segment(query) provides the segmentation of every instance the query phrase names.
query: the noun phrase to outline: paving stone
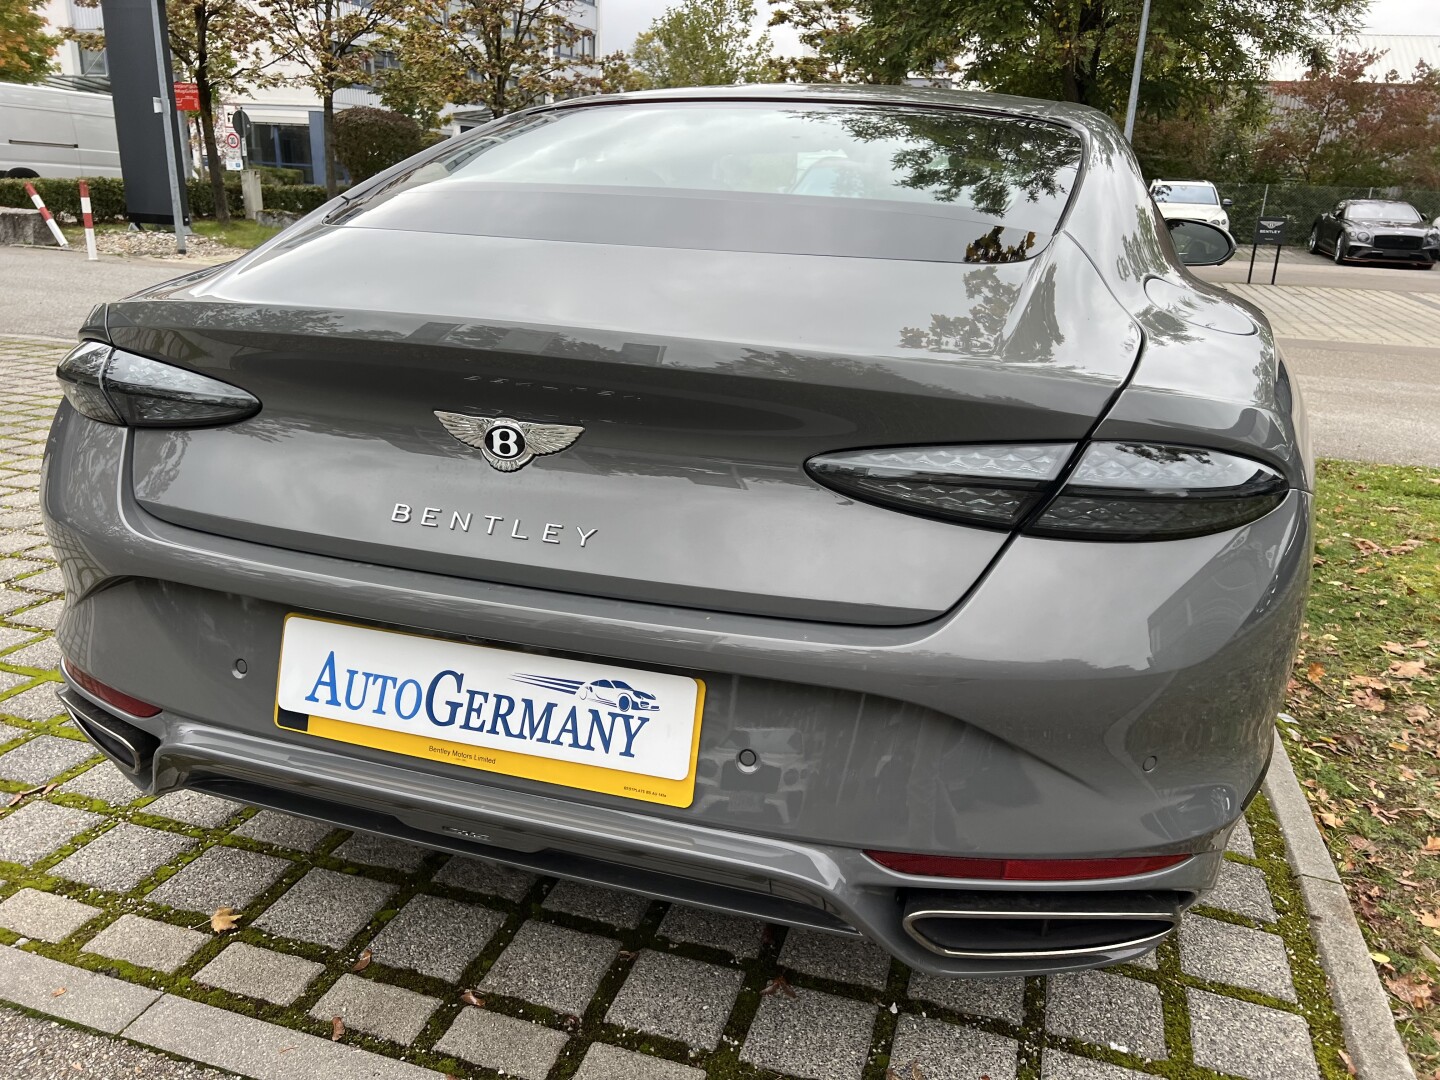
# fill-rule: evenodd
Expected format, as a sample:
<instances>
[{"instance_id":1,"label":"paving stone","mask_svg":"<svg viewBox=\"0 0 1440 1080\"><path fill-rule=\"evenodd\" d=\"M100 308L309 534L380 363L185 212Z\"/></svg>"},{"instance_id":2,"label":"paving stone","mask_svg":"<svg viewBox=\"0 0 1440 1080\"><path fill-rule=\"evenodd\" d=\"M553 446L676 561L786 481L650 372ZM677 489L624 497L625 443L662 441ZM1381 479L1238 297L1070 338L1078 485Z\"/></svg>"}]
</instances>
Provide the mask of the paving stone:
<instances>
[{"instance_id":1,"label":"paving stone","mask_svg":"<svg viewBox=\"0 0 1440 1080\"><path fill-rule=\"evenodd\" d=\"M365 926L395 891L394 886L364 877L315 868L293 885L255 922L255 926L270 933L337 949L342 948Z\"/></svg>"},{"instance_id":2,"label":"paving stone","mask_svg":"<svg viewBox=\"0 0 1440 1080\"><path fill-rule=\"evenodd\" d=\"M57 864L51 872L66 879L117 892L126 892L134 888L158 869L196 846L197 840L182 835L121 822Z\"/></svg>"},{"instance_id":3,"label":"paving stone","mask_svg":"<svg viewBox=\"0 0 1440 1080\"><path fill-rule=\"evenodd\" d=\"M545 1080L568 1038L567 1034L540 1025L478 1008L465 1008L435 1046L437 1054L453 1056L476 1065L527 1080Z\"/></svg>"},{"instance_id":4,"label":"paving stone","mask_svg":"<svg viewBox=\"0 0 1440 1080\"><path fill-rule=\"evenodd\" d=\"M1041 1064L1041 1080L1149 1080L1149 1074L1051 1049L1045 1049Z\"/></svg>"},{"instance_id":5,"label":"paving stone","mask_svg":"<svg viewBox=\"0 0 1440 1080\"><path fill-rule=\"evenodd\" d=\"M324 964L235 941L194 975L195 981L247 997L256 998L280 1005L289 1005L302 995L313 980L323 972Z\"/></svg>"},{"instance_id":6,"label":"paving stone","mask_svg":"<svg viewBox=\"0 0 1440 1080\"><path fill-rule=\"evenodd\" d=\"M27 534L26 533L0 533L0 553L11 554L35 548L43 542Z\"/></svg>"},{"instance_id":7,"label":"paving stone","mask_svg":"<svg viewBox=\"0 0 1440 1080\"><path fill-rule=\"evenodd\" d=\"M573 1080L703 1080L705 1074L702 1070L648 1055L634 1052L603 1043L596 1042L591 1044Z\"/></svg>"},{"instance_id":8,"label":"paving stone","mask_svg":"<svg viewBox=\"0 0 1440 1080\"><path fill-rule=\"evenodd\" d=\"M676 904L672 904L662 920L659 929L660 935L672 941L706 946L720 949L740 958L752 958L758 955L766 924L755 919Z\"/></svg>"},{"instance_id":9,"label":"paving stone","mask_svg":"<svg viewBox=\"0 0 1440 1080\"><path fill-rule=\"evenodd\" d=\"M1103 971L1088 971L1080 973L1050 976L1047 983L1045 1024L1049 1032L1152 1059L1167 1058L1161 997L1158 988L1149 983Z\"/></svg>"},{"instance_id":10,"label":"paving stone","mask_svg":"<svg viewBox=\"0 0 1440 1080\"><path fill-rule=\"evenodd\" d=\"M50 630L55 630L64 607L64 600L56 599L25 611L8 615L9 621L21 625ZM33 601L35 596L28 594Z\"/></svg>"},{"instance_id":11,"label":"paving stone","mask_svg":"<svg viewBox=\"0 0 1440 1080\"><path fill-rule=\"evenodd\" d=\"M712 1050L716 1047L744 980L744 974L740 969L722 967L686 958L645 950L640 953L606 1015L608 1022L639 1031L678 1040L696 1048Z\"/></svg>"},{"instance_id":12,"label":"paving stone","mask_svg":"<svg viewBox=\"0 0 1440 1080\"><path fill-rule=\"evenodd\" d=\"M1266 932L1189 914L1182 922L1180 930L1181 970L1198 978L1253 990L1291 1002L1297 1001L1283 938Z\"/></svg>"},{"instance_id":13,"label":"paving stone","mask_svg":"<svg viewBox=\"0 0 1440 1080\"><path fill-rule=\"evenodd\" d=\"M542 905L546 909L589 919L626 929L633 929L639 925L650 903L649 899L638 894L584 884L561 879L549 892Z\"/></svg>"},{"instance_id":14,"label":"paving stone","mask_svg":"<svg viewBox=\"0 0 1440 1080\"><path fill-rule=\"evenodd\" d=\"M357 831L332 852L335 857L349 862L383 867L409 873L419 868L430 850L411 842Z\"/></svg>"},{"instance_id":15,"label":"paving stone","mask_svg":"<svg viewBox=\"0 0 1440 1080\"><path fill-rule=\"evenodd\" d=\"M8 613L35 601L36 597L23 591L8 587L0 587L0 613Z\"/></svg>"},{"instance_id":16,"label":"paving stone","mask_svg":"<svg viewBox=\"0 0 1440 1080\"><path fill-rule=\"evenodd\" d=\"M64 712L63 708L55 694L58 683L46 682L0 702L0 713L17 717L35 722L47 720Z\"/></svg>"},{"instance_id":17,"label":"paving stone","mask_svg":"<svg viewBox=\"0 0 1440 1080\"><path fill-rule=\"evenodd\" d=\"M1017 1076L1018 1044L1015 1040L974 1028L906 1015L899 1019L890 1055L891 1066L900 1077L914 1073L931 1080L1013 1080Z\"/></svg>"},{"instance_id":18,"label":"paving stone","mask_svg":"<svg viewBox=\"0 0 1440 1080\"><path fill-rule=\"evenodd\" d=\"M48 735L39 735L0 756L0 778L30 784L40 784L98 754L90 743Z\"/></svg>"},{"instance_id":19,"label":"paving stone","mask_svg":"<svg viewBox=\"0 0 1440 1080\"><path fill-rule=\"evenodd\" d=\"M105 820L101 815L82 810L59 806L45 801L36 800L25 804L0 821L0 860L28 865L58 849L77 834Z\"/></svg>"},{"instance_id":20,"label":"paving stone","mask_svg":"<svg viewBox=\"0 0 1440 1080\"><path fill-rule=\"evenodd\" d=\"M9 648L22 642L43 640L36 637L36 631L0 626L0 649ZM0 658L0 662L9 662L3 658Z\"/></svg>"},{"instance_id":21,"label":"paving stone","mask_svg":"<svg viewBox=\"0 0 1440 1080\"><path fill-rule=\"evenodd\" d=\"M947 978L912 972L908 992L910 998L933 1003L947 1009L974 1016L997 1019L1018 1025L1023 1020L1025 983L1023 978L979 979Z\"/></svg>"},{"instance_id":22,"label":"paving stone","mask_svg":"<svg viewBox=\"0 0 1440 1080\"><path fill-rule=\"evenodd\" d=\"M762 998L740 1053L741 1060L759 1067L812 1080L859 1080L867 1060L877 1008L872 1005L801 988L794 998L779 994Z\"/></svg>"},{"instance_id":23,"label":"paving stone","mask_svg":"<svg viewBox=\"0 0 1440 1080\"><path fill-rule=\"evenodd\" d=\"M167 995L159 1000L125 1031L129 1039L258 1080L442 1080L437 1072L341 1043L182 998Z\"/></svg>"},{"instance_id":24,"label":"paving stone","mask_svg":"<svg viewBox=\"0 0 1440 1080\"><path fill-rule=\"evenodd\" d=\"M0 558L0 579L9 582L23 575L43 570L50 564L39 561L15 557ZM15 498L24 497L15 494Z\"/></svg>"},{"instance_id":25,"label":"paving stone","mask_svg":"<svg viewBox=\"0 0 1440 1080\"><path fill-rule=\"evenodd\" d=\"M1314 1055L1309 1025L1301 1016L1194 989L1187 989L1187 995L1191 1020L1191 1040L1196 1064L1223 1073L1255 1080L1316 1080L1319 1074Z\"/></svg>"},{"instance_id":26,"label":"paving stone","mask_svg":"<svg viewBox=\"0 0 1440 1080\"><path fill-rule=\"evenodd\" d=\"M0 948L0 999L83 1026L112 1034L118 1033L148 1009L160 996L159 991L133 985L118 979L82 969L30 952L15 948ZM54 993L63 987L65 994ZM27 1070L26 1075L38 1075Z\"/></svg>"},{"instance_id":27,"label":"paving stone","mask_svg":"<svg viewBox=\"0 0 1440 1080\"><path fill-rule=\"evenodd\" d=\"M215 828L230 820L244 808L241 804L201 792L190 790L179 790L168 793L145 807L143 812L203 828Z\"/></svg>"},{"instance_id":28,"label":"paving stone","mask_svg":"<svg viewBox=\"0 0 1440 1080\"><path fill-rule=\"evenodd\" d=\"M1265 922L1275 922L1278 918L1263 869L1223 858L1218 879L1213 889L1202 897L1201 903Z\"/></svg>"},{"instance_id":29,"label":"paving stone","mask_svg":"<svg viewBox=\"0 0 1440 1080\"><path fill-rule=\"evenodd\" d=\"M504 916L487 908L422 894L414 897L381 931L370 945L375 962L388 966L405 969L457 983L465 970L483 950L504 921Z\"/></svg>"},{"instance_id":30,"label":"paving stone","mask_svg":"<svg viewBox=\"0 0 1440 1080\"><path fill-rule=\"evenodd\" d=\"M863 939L796 928L789 930L777 961L782 965L807 974L840 982L863 985L875 989L883 989L887 983L891 957L875 944Z\"/></svg>"},{"instance_id":31,"label":"paving stone","mask_svg":"<svg viewBox=\"0 0 1440 1080\"><path fill-rule=\"evenodd\" d=\"M618 943L611 939L533 920L523 924L482 981L482 989L515 997L568 1014L578 1015L584 1012L601 979L618 953Z\"/></svg>"},{"instance_id":32,"label":"paving stone","mask_svg":"<svg viewBox=\"0 0 1440 1080\"><path fill-rule=\"evenodd\" d=\"M216 846L210 848L147 895L147 900L179 909L209 913L223 905L240 910L266 890L290 868L291 862L273 856L229 847Z\"/></svg>"},{"instance_id":33,"label":"paving stone","mask_svg":"<svg viewBox=\"0 0 1440 1080\"><path fill-rule=\"evenodd\" d=\"M57 790L62 793L79 794L115 805L124 805L135 801L143 795L140 789L133 783L111 762L107 760L101 762L60 786Z\"/></svg>"},{"instance_id":34,"label":"paving stone","mask_svg":"<svg viewBox=\"0 0 1440 1080\"><path fill-rule=\"evenodd\" d=\"M1242 817L1237 823L1232 832L1227 845L1227 850L1246 857L1255 858L1255 850L1253 836L1246 819Z\"/></svg>"},{"instance_id":35,"label":"paving stone","mask_svg":"<svg viewBox=\"0 0 1440 1080\"><path fill-rule=\"evenodd\" d=\"M58 645L53 637L47 637L37 642L0 657L0 663L49 671L58 669L62 658Z\"/></svg>"},{"instance_id":36,"label":"paving stone","mask_svg":"<svg viewBox=\"0 0 1440 1080\"><path fill-rule=\"evenodd\" d=\"M272 810L265 809L256 814L235 830L233 834L280 847L312 854L322 841L333 831L333 827L327 823Z\"/></svg>"},{"instance_id":37,"label":"paving stone","mask_svg":"<svg viewBox=\"0 0 1440 1080\"><path fill-rule=\"evenodd\" d=\"M44 572L12 582L14 585L22 589L50 594L64 594L65 586L61 572L58 567L52 567Z\"/></svg>"},{"instance_id":38,"label":"paving stone","mask_svg":"<svg viewBox=\"0 0 1440 1080\"><path fill-rule=\"evenodd\" d=\"M336 1015L341 1016L347 1028L407 1045L412 1042L441 1003L438 999L399 987L388 985L347 973L310 1009L310 1016L326 1022Z\"/></svg>"},{"instance_id":39,"label":"paving stone","mask_svg":"<svg viewBox=\"0 0 1440 1080\"><path fill-rule=\"evenodd\" d=\"M517 902L523 898L538 880L536 876L514 868L475 858L457 856L451 858L432 879L435 883L475 892L494 895Z\"/></svg>"},{"instance_id":40,"label":"paving stone","mask_svg":"<svg viewBox=\"0 0 1440 1080\"><path fill-rule=\"evenodd\" d=\"M210 940L209 936L194 930L126 913L84 945L84 951L172 974L177 970L197 951Z\"/></svg>"},{"instance_id":41,"label":"paving stone","mask_svg":"<svg viewBox=\"0 0 1440 1080\"><path fill-rule=\"evenodd\" d=\"M25 887L0 904L0 925L23 936L54 943L60 942L100 913L99 909L68 898Z\"/></svg>"},{"instance_id":42,"label":"paving stone","mask_svg":"<svg viewBox=\"0 0 1440 1080\"><path fill-rule=\"evenodd\" d=\"M0 670L0 692L7 691L30 681L34 676ZM0 658L0 662L7 663L11 662L8 657Z\"/></svg>"}]
</instances>

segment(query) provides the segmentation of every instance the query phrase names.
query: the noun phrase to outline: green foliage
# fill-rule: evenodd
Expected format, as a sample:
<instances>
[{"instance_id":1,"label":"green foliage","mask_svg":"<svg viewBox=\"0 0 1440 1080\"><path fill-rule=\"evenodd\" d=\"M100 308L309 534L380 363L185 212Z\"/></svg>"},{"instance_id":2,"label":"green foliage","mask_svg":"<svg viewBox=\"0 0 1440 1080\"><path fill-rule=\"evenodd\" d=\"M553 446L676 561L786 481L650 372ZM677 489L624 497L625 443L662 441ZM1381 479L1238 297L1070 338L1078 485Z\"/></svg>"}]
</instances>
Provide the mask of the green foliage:
<instances>
[{"instance_id":1,"label":"green foliage","mask_svg":"<svg viewBox=\"0 0 1440 1080\"><path fill-rule=\"evenodd\" d=\"M51 59L60 39L46 32L46 20L39 12L44 0L0 0L0 82L37 83L51 71Z\"/></svg>"},{"instance_id":2,"label":"green foliage","mask_svg":"<svg viewBox=\"0 0 1440 1080\"><path fill-rule=\"evenodd\" d=\"M638 36L631 51L635 68L655 87L673 87L734 84L760 81L772 49L768 34L751 42L751 24L756 14L752 0L682 0L653 21L649 29Z\"/></svg>"},{"instance_id":3,"label":"green foliage","mask_svg":"<svg viewBox=\"0 0 1440 1080\"><path fill-rule=\"evenodd\" d=\"M302 169L257 165L253 165L249 167L258 174L263 186L304 185L304 173Z\"/></svg>"},{"instance_id":4,"label":"green foliage","mask_svg":"<svg viewBox=\"0 0 1440 1080\"><path fill-rule=\"evenodd\" d=\"M352 183L358 183L420 151L423 147L421 127L411 118L390 110L365 107L353 107L338 113L335 118L336 157L350 175Z\"/></svg>"},{"instance_id":5,"label":"green foliage","mask_svg":"<svg viewBox=\"0 0 1440 1080\"><path fill-rule=\"evenodd\" d=\"M312 185L265 186L264 201L266 208L307 213L323 204L327 198L324 187ZM93 215L96 221L123 220L126 212L123 180L116 178L91 178L87 180L90 189ZM31 181L52 213L78 219L80 215L78 185L75 179L42 178ZM209 180L193 178L186 184L192 217L205 218L214 216L215 206ZM24 188L25 180L0 177L0 206L30 208L34 206ZM238 178L228 173L225 185L227 204L232 215L241 215L243 207Z\"/></svg>"}]
</instances>

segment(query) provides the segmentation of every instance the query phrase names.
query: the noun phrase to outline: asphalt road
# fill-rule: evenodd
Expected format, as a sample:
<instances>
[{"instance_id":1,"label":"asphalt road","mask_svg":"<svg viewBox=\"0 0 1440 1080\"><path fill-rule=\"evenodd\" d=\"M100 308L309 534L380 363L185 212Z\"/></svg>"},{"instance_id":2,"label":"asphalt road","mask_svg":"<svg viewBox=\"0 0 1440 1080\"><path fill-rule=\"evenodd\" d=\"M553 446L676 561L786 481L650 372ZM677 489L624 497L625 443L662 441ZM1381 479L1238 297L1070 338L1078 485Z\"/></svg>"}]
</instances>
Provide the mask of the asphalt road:
<instances>
[{"instance_id":1,"label":"asphalt road","mask_svg":"<svg viewBox=\"0 0 1440 1080\"><path fill-rule=\"evenodd\" d=\"M146 287L202 267L205 262L113 257L102 257L95 262L88 262L83 251L0 246L0 333L73 340L85 316L95 304L120 298Z\"/></svg>"},{"instance_id":2,"label":"asphalt road","mask_svg":"<svg viewBox=\"0 0 1440 1080\"><path fill-rule=\"evenodd\" d=\"M1440 340L1440 297L1440 270L1422 271L1365 266L1341 268L1324 259L1287 249L1283 254L1275 293L1277 325L1287 328L1280 341L1309 405L1316 452L1323 456L1440 466L1440 349L1330 341L1304 329L1304 307L1296 308L1293 299L1304 294L1319 319L1341 309L1353 320L1379 319L1362 294L1365 289L1413 295L1417 302L1409 305L1409 332L1429 336L1433 326ZM105 258L90 264L81 252L0 247L0 333L70 340L94 303L118 298L205 264L193 261ZM1249 249L1224 266L1201 272L1208 280L1220 282L1244 282ZM1392 304L1375 336L1396 330ZM1246 292L1264 307L1267 290ZM1268 268L1262 279L1258 262L1256 280L1268 283Z\"/></svg>"}]
</instances>

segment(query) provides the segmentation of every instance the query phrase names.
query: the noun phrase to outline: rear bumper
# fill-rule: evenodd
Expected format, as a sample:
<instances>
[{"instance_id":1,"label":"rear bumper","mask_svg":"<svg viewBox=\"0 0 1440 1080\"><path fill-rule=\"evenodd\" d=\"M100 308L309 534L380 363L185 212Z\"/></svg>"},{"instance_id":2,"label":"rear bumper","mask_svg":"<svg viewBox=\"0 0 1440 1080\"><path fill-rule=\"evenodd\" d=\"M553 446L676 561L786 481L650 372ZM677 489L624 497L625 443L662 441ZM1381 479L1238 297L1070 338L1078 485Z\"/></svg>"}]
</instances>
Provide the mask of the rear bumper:
<instances>
[{"instance_id":1,"label":"rear bumper","mask_svg":"<svg viewBox=\"0 0 1440 1080\"><path fill-rule=\"evenodd\" d=\"M1226 835L1261 779L1298 632L1310 556L1310 496L1297 490L1271 515L1232 533L1162 544L1097 544L1018 539L964 602L938 621L908 627L854 627L718 614L488 584L299 553L191 531L149 517L130 499L125 431L86 421L62 406L48 451L41 503L71 599L57 635L66 660L111 686L164 708L158 718L127 721L155 740L150 761L131 770L149 792L187 785L553 873L832 930L859 929L923 971L991 974L1091 966L1135 957L1154 940L1035 960L943 954L968 952L957 912L976 914L997 896L1029 894L1052 921L1065 918L1053 897L1090 895L1079 914L1133 916L1152 928L1173 918L1213 881ZM274 691L283 618L292 611L532 650L701 675L708 684L694 804L662 807L328 742L274 726ZM937 880L893 874L864 857L862 848L1010 858L1076 858L1183 853L1196 856L1167 871L1125 879L1058 884ZM928 921L929 947L905 930L916 897L935 910L933 889L947 892L955 910ZM734 765L740 749L755 748L765 767L746 773ZM65 692L72 703L90 700L73 685Z\"/></svg>"}]
</instances>

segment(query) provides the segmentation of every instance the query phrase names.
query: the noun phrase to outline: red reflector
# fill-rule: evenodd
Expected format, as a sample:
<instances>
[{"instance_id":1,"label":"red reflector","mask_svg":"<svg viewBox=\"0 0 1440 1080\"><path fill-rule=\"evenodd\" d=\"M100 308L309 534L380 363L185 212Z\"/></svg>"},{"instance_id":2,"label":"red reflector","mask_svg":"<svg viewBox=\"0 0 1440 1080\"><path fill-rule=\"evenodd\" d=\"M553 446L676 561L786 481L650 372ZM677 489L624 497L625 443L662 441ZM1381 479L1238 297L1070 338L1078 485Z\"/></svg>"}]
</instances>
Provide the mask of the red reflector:
<instances>
[{"instance_id":1,"label":"red reflector","mask_svg":"<svg viewBox=\"0 0 1440 1080\"><path fill-rule=\"evenodd\" d=\"M865 854L874 861L897 872L919 876L1022 881L1068 881L1126 877L1168 868L1192 858L1186 854L1143 857L1092 859L1062 859L1048 860L972 858L899 853L867 850Z\"/></svg>"},{"instance_id":2,"label":"red reflector","mask_svg":"<svg viewBox=\"0 0 1440 1080\"><path fill-rule=\"evenodd\" d=\"M160 708L133 697L103 683L86 673L67 663L64 670L74 682L99 699L131 715L139 717L151 717L161 713Z\"/></svg>"}]
</instances>

